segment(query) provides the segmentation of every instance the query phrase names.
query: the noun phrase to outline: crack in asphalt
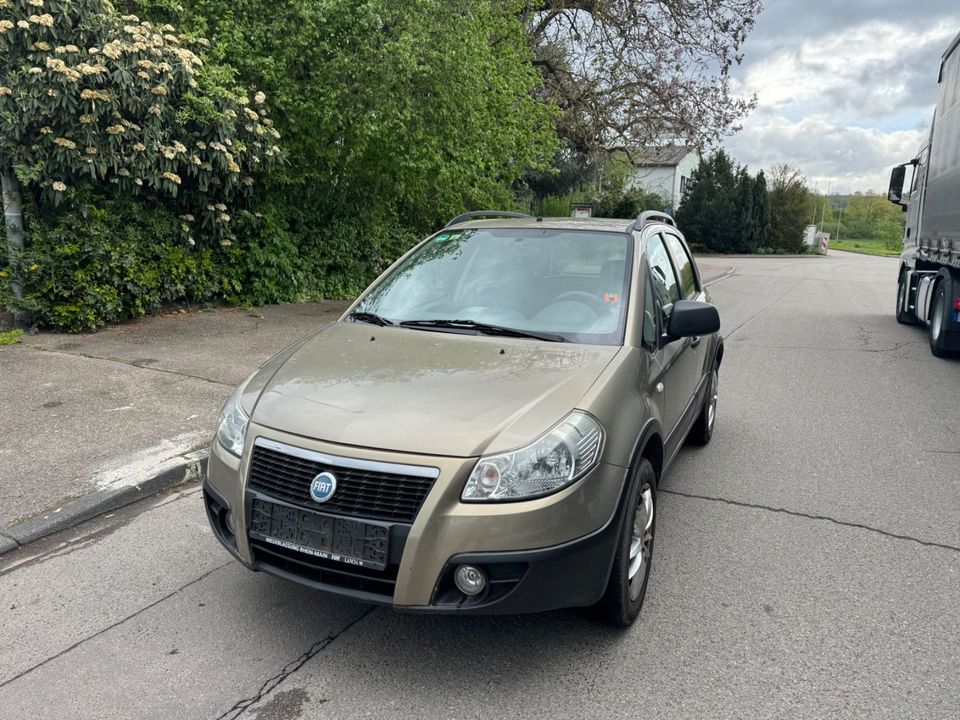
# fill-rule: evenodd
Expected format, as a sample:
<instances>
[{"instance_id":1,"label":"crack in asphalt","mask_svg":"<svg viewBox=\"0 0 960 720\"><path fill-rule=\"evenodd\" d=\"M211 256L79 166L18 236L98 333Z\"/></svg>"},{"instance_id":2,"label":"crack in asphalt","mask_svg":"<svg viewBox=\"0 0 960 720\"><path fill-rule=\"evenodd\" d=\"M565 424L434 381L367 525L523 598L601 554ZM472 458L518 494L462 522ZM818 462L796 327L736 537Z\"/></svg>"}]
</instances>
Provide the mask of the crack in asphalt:
<instances>
[{"instance_id":1,"label":"crack in asphalt","mask_svg":"<svg viewBox=\"0 0 960 720\"><path fill-rule=\"evenodd\" d=\"M0 689L13 682L29 674L56 659L65 655L85 643L121 625L173 597L193 585L206 579L216 572L234 564L232 559L216 567L176 589L164 596L121 619L76 642L63 650L49 657L12 677L0 682Z\"/></svg>"},{"instance_id":2,"label":"crack in asphalt","mask_svg":"<svg viewBox=\"0 0 960 720\"><path fill-rule=\"evenodd\" d=\"M33 556L4 567L0 564L0 578L12 573L55 559L67 556L103 539L129 524L143 513L149 512L170 503L178 501L188 496L190 489L186 487L186 491L173 490L169 496L151 504L150 507L124 518L124 511L134 508L139 503L150 501L149 497L130 505L122 506L96 516L71 527L64 528L49 535L38 537L35 541L41 541L59 533L84 533L84 529L99 522L112 521L85 534L79 534L54 548L40 552ZM22 550L26 545L18 543L18 549Z\"/></svg>"},{"instance_id":3,"label":"crack in asphalt","mask_svg":"<svg viewBox=\"0 0 960 720\"><path fill-rule=\"evenodd\" d=\"M925 346L927 341L907 341L894 343L892 347L884 348L856 347L839 347L792 345L778 345L764 344L737 340L737 347L764 349L791 350L801 350L837 352L863 352L879 354L891 353L912 346ZM897 359L909 360L913 358L904 356Z\"/></svg>"},{"instance_id":4,"label":"crack in asphalt","mask_svg":"<svg viewBox=\"0 0 960 720\"><path fill-rule=\"evenodd\" d=\"M102 535L109 534L106 528L102 530L74 541L70 541L61 547L38 555L16 564L0 569L0 578L12 573L47 561L48 560L64 557L86 547L90 544L99 540ZM22 549L24 546L18 544L18 549Z\"/></svg>"},{"instance_id":5,"label":"crack in asphalt","mask_svg":"<svg viewBox=\"0 0 960 720\"><path fill-rule=\"evenodd\" d=\"M720 497L695 494L675 490L661 489L659 493L669 494L687 498L721 503L737 507L767 511L807 519L825 521L840 526L859 529L878 534L888 538L912 542L927 547L932 547L960 553L960 547L939 542L923 540L912 536L894 533L864 524L841 520L829 516L819 515L765 505L732 500Z\"/></svg>"},{"instance_id":6,"label":"crack in asphalt","mask_svg":"<svg viewBox=\"0 0 960 720\"><path fill-rule=\"evenodd\" d=\"M177 376L188 379L194 379L221 386L228 387L235 387L235 383L227 383L192 374L179 371L166 369L140 363L121 360L114 358L98 356L80 352L71 352L31 345L27 345L26 348L40 352L72 356L124 365L124 366L153 371Z\"/></svg>"},{"instance_id":7,"label":"crack in asphalt","mask_svg":"<svg viewBox=\"0 0 960 720\"><path fill-rule=\"evenodd\" d=\"M250 708L269 694L288 678L347 631L364 619L378 608L370 607L359 616L334 633L315 643L304 653L284 666L277 674L265 681L254 695L240 700L224 713L218 716L215 720L234 720L242 715Z\"/></svg>"},{"instance_id":8,"label":"crack in asphalt","mask_svg":"<svg viewBox=\"0 0 960 720\"><path fill-rule=\"evenodd\" d=\"M803 283L806 279L800 279L788 289L776 298L759 309L752 315L742 322L729 332L724 334L724 339L729 339L740 329L768 309L779 302Z\"/></svg>"}]
</instances>

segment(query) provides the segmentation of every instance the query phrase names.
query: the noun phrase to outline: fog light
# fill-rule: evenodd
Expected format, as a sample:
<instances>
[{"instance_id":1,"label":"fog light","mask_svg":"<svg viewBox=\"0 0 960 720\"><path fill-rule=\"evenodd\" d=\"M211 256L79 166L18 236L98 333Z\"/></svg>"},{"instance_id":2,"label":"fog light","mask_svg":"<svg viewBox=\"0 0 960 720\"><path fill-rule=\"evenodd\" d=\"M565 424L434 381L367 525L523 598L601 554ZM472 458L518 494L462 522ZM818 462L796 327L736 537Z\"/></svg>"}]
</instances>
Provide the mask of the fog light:
<instances>
[{"instance_id":1,"label":"fog light","mask_svg":"<svg viewBox=\"0 0 960 720\"><path fill-rule=\"evenodd\" d=\"M485 589L487 582L486 577L482 570L476 567L468 565L462 565L457 568L455 575L455 584L459 590L468 596L474 596L480 593Z\"/></svg>"}]
</instances>

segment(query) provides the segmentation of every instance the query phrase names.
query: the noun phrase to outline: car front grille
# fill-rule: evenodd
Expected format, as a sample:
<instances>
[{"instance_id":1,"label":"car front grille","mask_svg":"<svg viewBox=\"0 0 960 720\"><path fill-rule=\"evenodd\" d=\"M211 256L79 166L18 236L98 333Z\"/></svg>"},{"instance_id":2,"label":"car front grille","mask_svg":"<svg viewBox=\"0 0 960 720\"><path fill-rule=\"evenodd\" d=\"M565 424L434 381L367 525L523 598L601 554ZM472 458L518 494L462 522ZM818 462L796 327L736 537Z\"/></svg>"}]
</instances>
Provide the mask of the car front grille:
<instances>
[{"instance_id":1,"label":"car front grille","mask_svg":"<svg viewBox=\"0 0 960 720\"><path fill-rule=\"evenodd\" d=\"M346 460L357 467L345 467L337 463L337 459L292 448L289 453L274 447L267 447L257 442L252 453L249 487L270 497L311 510L321 510L326 513L390 522L412 523L432 486L435 478L384 471L389 465ZM310 486L314 477L323 472L331 472L336 476L337 486L334 496L321 506L310 498Z\"/></svg>"}]
</instances>

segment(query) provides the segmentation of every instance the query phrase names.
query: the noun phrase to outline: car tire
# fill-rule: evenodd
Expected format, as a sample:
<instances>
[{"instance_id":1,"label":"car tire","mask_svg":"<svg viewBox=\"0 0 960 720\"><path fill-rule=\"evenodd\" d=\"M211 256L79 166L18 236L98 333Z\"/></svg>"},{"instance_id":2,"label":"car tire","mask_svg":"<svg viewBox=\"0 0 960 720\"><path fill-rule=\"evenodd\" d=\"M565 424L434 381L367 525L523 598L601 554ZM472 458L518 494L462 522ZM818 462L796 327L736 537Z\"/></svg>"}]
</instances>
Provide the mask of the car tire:
<instances>
[{"instance_id":1,"label":"car tire","mask_svg":"<svg viewBox=\"0 0 960 720\"><path fill-rule=\"evenodd\" d=\"M929 328L929 339L931 351L936 357L947 358L953 357L954 353L947 348L946 341L947 330L949 326L950 314L946 289L947 282L942 281L937 284L931 309L931 316Z\"/></svg>"},{"instance_id":2,"label":"car tire","mask_svg":"<svg viewBox=\"0 0 960 720\"><path fill-rule=\"evenodd\" d=\"M916 324L916 320L909 311L902 310L905 303L905 295L908 291L907 282L907 272L901 272L898 283L897 303L896 312L896 319L898 323L905 324Z\"/></svg>"},{"instance_id":3,"label":"car tire","mask_svg":"<svg viewBox=\"0 0 960 720\"><path fill-rule=\"evenodd\" d=\"M715 363L711 373L701 410L688 435L688 439L695 445L705 446L710 442L715 424L717 407L719 380L719 369Z\"/></svg>"},{"instance_id":4,"label":"car tire","mask_svg":"<svg viewBox=\"0 0 960 720\"><path fill-rule=\"evenodd\" d=\"M656 521L656 474L650 461L643 457L636 471L630 490L608 584L605 593L595 608L606 622L619 627L629 627L638 616L645 597L651 567Z\"/></svg>"}]
</instances>

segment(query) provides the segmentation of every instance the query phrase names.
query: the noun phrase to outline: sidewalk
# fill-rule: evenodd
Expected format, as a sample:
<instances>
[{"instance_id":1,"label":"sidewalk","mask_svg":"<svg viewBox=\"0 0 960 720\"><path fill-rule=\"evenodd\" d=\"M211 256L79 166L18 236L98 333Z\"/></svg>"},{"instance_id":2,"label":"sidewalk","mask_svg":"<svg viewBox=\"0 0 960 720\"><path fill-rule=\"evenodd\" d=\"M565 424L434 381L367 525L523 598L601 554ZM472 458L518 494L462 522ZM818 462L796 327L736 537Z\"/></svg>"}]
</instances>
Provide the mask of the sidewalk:
<instances>
[{"instance_id":1,"label":"sidewalk","mask_svg":"<svg viewBox=\"0 0 960 720\"><path fill-rule=\"evenodd\" d=\"M290 343L335 319L347 305L343 301L317 304L271 306L252 313L239 309L175 313L131 322L85 335L46 333L25 337L19 345L0 347L0 552L4 551L199 475L221 406L235 386L266 359Z\"/></svg>"},{"instance_id":2,"label":"sidewalk","mask_svg":"<svg viewBox=\"0 0 960 720\"><path fill-rule=\"evenodd\" d=\"M85 335L46 333L24 337L21 344L0 348L0 553L201 475L219 411L230 392L261 363L288 344L336 319L348 303L331 301L318 304L268 306L252 313L238 308L176 313L138 320ZM732 264L724 258L707 258L699 262L704 283L734 272Z\"/></svg>"}]
</instances>

